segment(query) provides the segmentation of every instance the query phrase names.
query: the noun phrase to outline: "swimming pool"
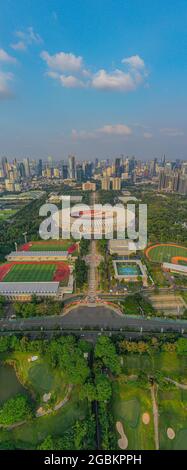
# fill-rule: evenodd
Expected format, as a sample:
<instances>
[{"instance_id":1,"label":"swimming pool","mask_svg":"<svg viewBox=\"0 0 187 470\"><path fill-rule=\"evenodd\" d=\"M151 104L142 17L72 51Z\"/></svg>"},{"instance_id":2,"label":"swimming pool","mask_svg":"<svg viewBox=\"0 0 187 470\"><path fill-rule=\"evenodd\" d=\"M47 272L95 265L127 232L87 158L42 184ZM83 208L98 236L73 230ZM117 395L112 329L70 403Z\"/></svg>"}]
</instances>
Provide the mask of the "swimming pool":
<instances>
[{"instance_id":1,"label":"swimming pool","mask_svg":"<svg viewBox=\"0 0 187 470\"><path fill-rule=\"evenodd\" d=\"M141 271L138 265L122 263L116 263L117 267L117 269L118 275L123 276L137 276L141 275Z\"/></svg>"}]
</instances>

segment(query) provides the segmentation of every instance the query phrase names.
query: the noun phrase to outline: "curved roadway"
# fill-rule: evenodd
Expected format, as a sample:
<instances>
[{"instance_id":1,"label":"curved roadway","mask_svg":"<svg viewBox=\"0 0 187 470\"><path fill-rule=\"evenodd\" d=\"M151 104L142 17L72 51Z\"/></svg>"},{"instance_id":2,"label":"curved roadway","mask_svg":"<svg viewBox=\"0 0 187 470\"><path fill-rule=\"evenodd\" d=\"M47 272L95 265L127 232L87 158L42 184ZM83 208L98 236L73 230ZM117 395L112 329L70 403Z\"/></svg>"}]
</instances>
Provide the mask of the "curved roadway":
<instances>
[{"instance_id":1,"label":"curved roadway","mask_svg":"<svg viewBox=\"0 0 187 470\"><path fill-rule=\"evenodd\" d=\"M65 315L49 317L36 317L25 319L17 319L13 320L5 319L0 319L0 327L1 331L24 331L45 329L50 330L61 328L63 330L72 330L87 329L100 330L101 328L110 330L119 331L122 329L130 330L143 331L161 331L162 327L164 331L180 331L187 332L187 320L176 320L153 318L148 319L140 316L126 316L128 315L120 316L110 308L101 305L101 306L92 307L80 306L74 309Z\"/></svg>"}]
</instances>

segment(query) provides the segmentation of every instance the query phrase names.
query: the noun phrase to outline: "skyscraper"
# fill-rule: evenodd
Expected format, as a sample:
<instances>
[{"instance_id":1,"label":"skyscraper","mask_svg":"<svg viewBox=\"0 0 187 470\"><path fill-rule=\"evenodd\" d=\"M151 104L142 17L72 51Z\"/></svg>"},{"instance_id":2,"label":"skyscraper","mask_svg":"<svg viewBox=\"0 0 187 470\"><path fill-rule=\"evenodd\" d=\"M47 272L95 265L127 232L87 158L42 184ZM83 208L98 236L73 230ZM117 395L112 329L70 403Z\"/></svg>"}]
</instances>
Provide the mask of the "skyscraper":
<instances>
[{"instance_id":1,"label":"skyscraper","mask_svg":"<svg viewBox=\"0 0 187 470\"><path fill-rule=\"evenodd\" d=\"M6 177L8 176L8 164L7 159L6 157L2 157L2 164L3 176Z\"/></svg>"},{"instance_id":2,"label":"skyscraper","mask_svg":"<svg viewBox=\"0 0 187 470\"><path fill-rule=\"evenodd\" d=\"M30 176L30 169L29 158L25 158L23 161L24 166L25 170L25 176L28 177Z\"/></svg>"},{"instance_id":3,"label":"skyscraper","mask_svg":"<svg viewBox=\"0 0 187 470\"><path fill-rule=\"evenodd\" d=\"M76 177L76 167L75 156L71 155L69 155L68 158L69 175L70 180L71 179L75 179Z\"/></svg>"}]
</instances>

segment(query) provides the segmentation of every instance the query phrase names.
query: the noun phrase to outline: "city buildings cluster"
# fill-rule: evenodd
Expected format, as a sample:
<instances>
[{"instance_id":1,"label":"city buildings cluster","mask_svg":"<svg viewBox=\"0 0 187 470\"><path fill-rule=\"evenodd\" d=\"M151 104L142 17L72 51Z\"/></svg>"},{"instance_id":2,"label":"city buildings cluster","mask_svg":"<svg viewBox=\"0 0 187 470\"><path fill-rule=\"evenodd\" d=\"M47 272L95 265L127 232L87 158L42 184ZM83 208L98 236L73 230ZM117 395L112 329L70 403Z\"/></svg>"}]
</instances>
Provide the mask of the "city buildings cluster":
<instances>
[{"instance_id":1,"label":"city buildings cluster","mask_svg":"<svg viewBox=\"0 0 187 470\"><path fill-rule=\"evenodd\" d=\"M93 161L77 161L75 155L69 155L67 159L56 162L50 155L47 160L40 159L37 161L27 157L20 161L16 159L9 161L6 157L2 157L0 169L0 193L7 192L20 192L24 190L42 188L42 185L47 183L66 182L70 184L77 183L83 191L95 191L98 183L100 188L105 191L114 190L119 191L128 182L135 184L140 184L148 182L157 186L159 190L176 192L182 195L187 195L187 162L179 160L172 162L166 161L165 156L161 160L155 159L147 161L137 160L134 156L130 157L126 157L122 155L112 160L108 159L100 160L97 158Z\"/></svg>"}]
</instances>

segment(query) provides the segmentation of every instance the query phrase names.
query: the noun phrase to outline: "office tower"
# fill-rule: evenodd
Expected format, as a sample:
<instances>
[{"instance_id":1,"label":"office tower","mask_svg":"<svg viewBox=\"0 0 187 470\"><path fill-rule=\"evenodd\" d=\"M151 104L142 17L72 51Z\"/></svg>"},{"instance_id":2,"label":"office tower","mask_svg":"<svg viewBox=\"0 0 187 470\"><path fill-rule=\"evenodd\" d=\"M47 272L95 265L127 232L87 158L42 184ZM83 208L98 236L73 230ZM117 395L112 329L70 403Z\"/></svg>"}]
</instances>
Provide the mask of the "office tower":
<instances>
[{"instance_id":1,"label":"office tower","mask_svg":"<svg viewBox=\"0 0 187 470\"><path fill-rule=\"evenodd\" d=\"M121 158L116 158L115 161L115 175L116 177L120 177L121 175Z\"/></svg>"},{"instance_id":2,"label":"office tower","mask_svg":"<svg viewBox=\"0 0 187 470\"><path fill-rule=\"evenodd\" d=\"M110 178L108 177L104 177L106 178L102 178L101 183L102 190L108 190L106 191L110 190Z\"/></svg>"},{"instance_id":3,"label":"office tower","mask_svg":"<svg viewBox=\"0 0 187 470\"><path fill-rule=\"evenodd\" d=\"M43 164L41 158L38 163L37 170L37 174L39 177L42 176L42 172Z\"/></svg>"},{"instance_id":4,"label":"office tower","mask_svg":"<svg viewBox=\"0 0 187 470\"><path fill-rule=\"evenodd\" d=\"M82 164L77 164L76 169L77 180L78 182L82 182L84 178L84 176Z\"/></svg>"},{"instance_id":5,"label":"office tower","mask_svg":"<svg viewBox=\"0 0 187 470\"><path fill-rule=\"evenodd\" d=\"M76 177L76 167L75 156L71 155L69 155L68 158L68 162L69 174L69 178L71 179L75 179Z\"/></svg>"},{"instance_id":6,"label":"office tower","mask_svg":"<svg viewBox=\"0 0 187 470\"><path fill-rule=\"evenodd\" d=\"M11 179L5 179L5 187L6 191L10 192L14 192L15 188L14 182L12 181L9 180Z\"/></svg>"},{"instance_id":7,"label":"office tower","mask_svg":"<svg viewBox=\"0 0 187 470\"><path fill-rule=\"evenodd\" d=\"M23 161L24 166L25 170L25 176L28 177L30 176L30 167L29 158L25 158Z\"/></svg>"},{"instance_id":8,"label":"office tower","mask_svg":"<svg viewBox=\"0 0 187 470\"><path fill-rule=\"evenodd\" d=\"M53 167L53 157L52 156L48 156L48 165L47 165L51 170Z\"/></svg>"},{"instance_id":9,"label":"office tower","mask_svg":"<svg viewBox=\"0 0 187 470\"><path fill-rule=\"evenodd\" d=\"M133 172L135 168L136 164L135 158L134 156L130 158L129 161L129 174L131 175Z\"/></svg>"},{"instance_id":10,"label":"office tower","mask_svg":"<svg viewBox=\"0 0 187 470\"><path fill-rule=\"evenodd\" d=\"M179 194L183 195L187 195L187 175L180 175L179 178L178 190Z\"/></svg>"},{"instance_id":11,"label":"office tower","mask_svg":"<svg viewBox=\"0 0 187 470\"><path fill-rule=\"evenodd\" d=\"M121 190L121 179L117 177L116 177L112 179L112 189L115 190Z\"/></svg>"},{"instance_id":12,"label":"office tower","mask_svg":"<svg viewBox=\"0 0 187 470\"><path fill-rule=\"evenodd\" d=\"M59 178L60 174L59 169L58 168L54 168L53 171L53 175L55 178Z\"/></svg>"},{"instance_id":13,"label":"office tower","mask_svg":"<svg viewBox=\"0 0 187 470\"><path fill-rule=\"evenodd\" d=\"M3 176L6 177L8 176L8 164L7 159L6 157L2 157L2 164Z\"/></svg>"},{"instance_id":14,"label":"office tower","mask_svg":"<svg viewBox=\"0 0 187 470\"><path fill-rule=\"evenodd\" d=\"M22 161L19 165L19 170L21 178L25 178L26 174L25 173L25 167Z\"/></svg>"},{"instance_id":15,"label":"office tower","mask_svg":"<svg viewBox=\"0 0 187 470\"><path fill-rule=\"evenodd\" d=\"M88 180L92 178L93 168L93 163L89 162L84 162L83 164L84 172L84 176L86 180Z\"/></svg>"},{"instance_id":16,"label":"office tower","mask_svg":"<svg viewBox=\"0 0 187 470\"><path fill-rule=\"evenodd\" d=\"M63 163L62 166L62 179L66 180L67 178L68 180L68 165Z\"/></svg>"}]
</instances>

